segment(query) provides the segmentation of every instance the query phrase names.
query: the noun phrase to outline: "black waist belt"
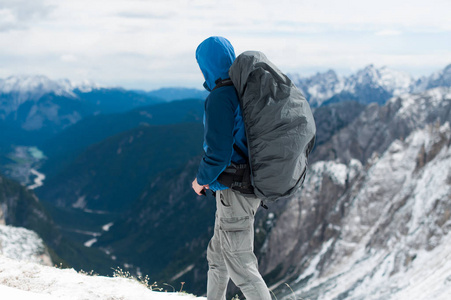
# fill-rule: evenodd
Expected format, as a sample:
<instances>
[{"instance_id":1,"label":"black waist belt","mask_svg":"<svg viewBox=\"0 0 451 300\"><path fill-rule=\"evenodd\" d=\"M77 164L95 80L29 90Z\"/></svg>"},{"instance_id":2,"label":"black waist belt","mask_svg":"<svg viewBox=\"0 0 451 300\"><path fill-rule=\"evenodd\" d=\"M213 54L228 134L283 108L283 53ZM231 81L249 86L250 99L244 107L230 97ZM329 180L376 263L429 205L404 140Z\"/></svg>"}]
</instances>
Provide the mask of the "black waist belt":
<instances>
[{"instance_id":1,"label":"black waist belt","mask_svg":"<svg viewBox=\"0 0 451 300\"><path fill-rule=\"evenodd\" d=\"M250 167L248 163L240 164L236 164L232 162L230 166L229 166L221 173L217 179L218 182L226 186L243 194L247 195L254 194L254 189L251 184L250 175Z\"/></svg>"}]
</instances>

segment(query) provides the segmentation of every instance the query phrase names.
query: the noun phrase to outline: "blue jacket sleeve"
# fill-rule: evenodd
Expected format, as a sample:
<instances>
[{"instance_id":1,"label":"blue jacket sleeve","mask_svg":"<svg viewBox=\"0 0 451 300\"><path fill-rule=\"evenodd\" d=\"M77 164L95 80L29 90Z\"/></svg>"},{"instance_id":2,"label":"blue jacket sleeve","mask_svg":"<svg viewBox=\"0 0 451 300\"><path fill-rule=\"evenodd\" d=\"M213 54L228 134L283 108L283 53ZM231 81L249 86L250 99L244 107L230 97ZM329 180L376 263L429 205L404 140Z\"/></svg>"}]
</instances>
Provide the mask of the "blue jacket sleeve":
<instances>
[{"instance_id":1,"label":"blue jacket sleeve","mask_svg":"<svg viewBox=\"0 0 451 300\"><path fill-rule=\"evenodd\" d=\"M205 108L205 119L204 132L205 152L198 169L197 178L199 184L204 185L213 183L230 163L233 150L234 136L233 138L234 122L234 113L236 108L231 100L229 95L223 89L219 89L210 94L206 101Z\"/></svg>"}]
</instances>

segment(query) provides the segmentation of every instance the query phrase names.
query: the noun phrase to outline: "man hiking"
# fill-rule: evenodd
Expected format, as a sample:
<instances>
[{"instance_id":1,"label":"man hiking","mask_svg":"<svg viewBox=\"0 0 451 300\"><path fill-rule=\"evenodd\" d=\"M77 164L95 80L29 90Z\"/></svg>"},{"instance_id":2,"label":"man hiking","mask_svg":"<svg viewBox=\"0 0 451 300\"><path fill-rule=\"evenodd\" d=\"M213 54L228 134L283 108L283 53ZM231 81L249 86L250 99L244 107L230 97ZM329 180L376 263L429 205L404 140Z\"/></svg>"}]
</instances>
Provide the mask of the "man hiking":
<instances>
[{"instance_id":1,"label":"man hiking","mask_svg":"<svg viewBox=\"0 0 451 300\"><path fill-rule=\"evenodd\" d=\"M196 51L196 58L205 80L204 86L210 93L205 102L204 129L204 149L205 153L201 161L196 178L191 186L198 195L205 193L205 189L210 189L216 192L216 202L217 208L215 221L214 234L208 246L207 253L207 260L209 266L207 288L207 300L225 300L229 278L239 287L247 300L271 300L268 288L258 270L257 258L253 252L254 234L254 216L262 201L254 195L239 193L218 182L218 178L231 163L238 164L246 163L247 157L243 157L248 153L244 124L237 94L235 88L230 82L228 71L235 58L235 52L229 41L222 37L211 37L201 42Z\"/></svg>"}]
</instances>

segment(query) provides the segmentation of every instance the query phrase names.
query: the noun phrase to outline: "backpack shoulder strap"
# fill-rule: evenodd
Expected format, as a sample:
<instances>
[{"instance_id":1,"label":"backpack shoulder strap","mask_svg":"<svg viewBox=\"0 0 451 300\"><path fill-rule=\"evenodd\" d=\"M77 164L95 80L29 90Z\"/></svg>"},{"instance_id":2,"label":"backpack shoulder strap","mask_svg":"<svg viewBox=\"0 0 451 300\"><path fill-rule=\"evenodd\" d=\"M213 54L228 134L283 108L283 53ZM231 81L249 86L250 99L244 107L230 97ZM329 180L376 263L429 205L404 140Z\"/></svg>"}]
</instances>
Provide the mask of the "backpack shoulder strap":
<instances>
[{"instance_id":1,"label":"backpack shoulder strap","mask_svg":"<svg viewBox=\"0 0 451 300\"><path fill-rule=\"evenodd\" d=\"M223 80L219 79L215 82L216 84L216 85L213 90L214 90L221 87L226 86L233 86L233 83L231 79L229 78Z\"/></svg>"},{"instance_id":2,"label":"backpack shoulder strap","mask_svg":"<svg viewBox=\"0 0 451 300\"><path fill-rule=\"evenodd\" d=\"M232 86L234 85L231 79L229 78L223 80L222 79L218 79L216 82L215 81L216 85L213 90L217 89L224 86ZM239 148L236 144L233 144L233 148L241 157L247 161L248 161L248 155L246 155L244 151Z\"/></svg>"}]
</instances>

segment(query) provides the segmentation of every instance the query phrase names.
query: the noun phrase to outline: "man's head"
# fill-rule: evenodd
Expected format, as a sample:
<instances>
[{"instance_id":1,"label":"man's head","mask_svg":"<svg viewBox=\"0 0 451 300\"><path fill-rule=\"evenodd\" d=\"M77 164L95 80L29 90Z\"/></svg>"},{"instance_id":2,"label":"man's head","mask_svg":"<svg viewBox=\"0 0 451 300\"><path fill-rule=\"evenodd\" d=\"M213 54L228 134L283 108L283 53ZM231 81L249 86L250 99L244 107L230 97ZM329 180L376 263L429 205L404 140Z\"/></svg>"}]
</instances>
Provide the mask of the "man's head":
<instances>
[{"instance_id":1,"label":"man's head","mask_svg":"<svg viewBox=\"0 0 451 300\"><path fill-rule=\"evenodd\" d=\"M219 79L224 79L229 78L228 72L230 67L235 59L235 55L234 48L228 40L222 37L214 36L206 39L199 45L196 51L196 59L204 76L208 89L211 90L216 86L216 81Z\"/></svg>"}]
</instances>

